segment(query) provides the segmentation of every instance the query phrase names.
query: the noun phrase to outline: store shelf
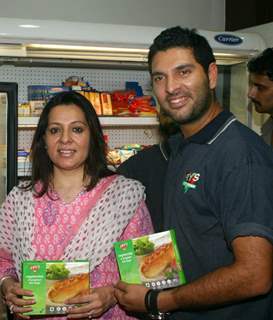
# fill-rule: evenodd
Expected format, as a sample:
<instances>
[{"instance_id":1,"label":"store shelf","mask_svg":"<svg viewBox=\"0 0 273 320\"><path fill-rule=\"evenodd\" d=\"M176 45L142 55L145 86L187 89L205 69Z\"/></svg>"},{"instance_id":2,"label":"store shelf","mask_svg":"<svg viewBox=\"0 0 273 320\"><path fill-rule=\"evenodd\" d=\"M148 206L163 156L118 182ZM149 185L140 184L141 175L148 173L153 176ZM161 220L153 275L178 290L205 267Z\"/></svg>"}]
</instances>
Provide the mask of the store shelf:
<instances>
[{"instance_id":1,"label":"store shelf","mask_svg":"<svg viewBox=\"0 0 273 320\"><path fill-rule=\"evenodd\" d=\"M30 177L31 173L31 165L29 161L27 160L17 165L17 176L22 178L23 177ZM108 168L113 171L115 172L118 166L119 165L114 166L112 165L108 165Z\"/></svg>"},{"instance_id":2,"label":"store shelf","mask_svg":"<svg viewBox=\"0 0 273 320\"><path fill-rule=\"evenodd\" d=\"M159 124L158 119L157 117L108 117L104 116L106 117L99 117L101 125L105 127L122 126L131 126L135 127L142 126L156 126ZM39 117L18 117L18 127L21 128L35 128L37 125Z\"/></svg>"}]
</instances>

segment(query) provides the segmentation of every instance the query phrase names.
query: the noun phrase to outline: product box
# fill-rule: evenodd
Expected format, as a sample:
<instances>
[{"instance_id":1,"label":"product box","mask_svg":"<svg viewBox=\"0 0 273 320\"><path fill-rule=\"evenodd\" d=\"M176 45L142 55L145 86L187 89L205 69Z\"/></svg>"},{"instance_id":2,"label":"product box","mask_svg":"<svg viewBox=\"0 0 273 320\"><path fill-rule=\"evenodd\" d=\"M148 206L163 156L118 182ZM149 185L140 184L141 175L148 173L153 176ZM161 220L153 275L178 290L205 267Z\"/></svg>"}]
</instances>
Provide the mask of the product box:
<instances>
[{"instance_id":1,"label":"product box","mask_svg":"<svg viewBox=\"0 0 273 320\"><path fill-rule=\"evenodd\" d=\"M18 116L27 116L27 117L31 115L31 107L29 103L22 103L18 105Z\"/></svg>"},{"instance_id":2,"label":"product box","mask_svg":"<svg viewBox=\"0 0 273 320\"><path fill-rule=\"evenodd\" d=\"M69 91L70 89L67 87L62 86L44 85L29 85L27 89L28 91L28 99L29 101L34 100L42 100L46 101L50 99L54 94L65 91Z\"/></svg>"},{"instance_id":3,"label":"product box","mask_svg":"<svg viewBox=\"0 0 273 320\"><path fill-rule=\"evenodd\" d=\"M98 92L89 92L89 99L98 116L102 115L102 110L100 97L100 93Z\"/></svg>"},{"instance_id":4,"label":"product box","mask_svg":"<svg viewBox=\"0 0 273 320\"><path fill-rule=\"evenodd\" d=\"M101 99L102 111L103 115L112 116L113 114L112 108L111 95L109 93L103 92L101 94Z\"/></svg>"},{"instance_id":5,"label":"product box","mask_svg":"<svg viewBox=\"0 0 273 320\"><path fill-rule=\"evenodd\" d=\"M55 315L66 314L69 306L64 303L66 300L77 296L83 294L90 288L89 271L89 261L73 261L69 262L65 261L24 261L22 265L22 287L27 290L31 290L33 292L36 304L31 306L33 310L25 315Z\"/></svg>"},{"instance_id":6,"label":"product box","mask_svg":"<svg viewBox=\"0 0 273 320\"><path fill-rule=\"evenodd\" d=\"M119 269L121 280L128 283L139 284L144 284L147 288L160 289L174 287L186 283L185 276L183 270L179 253L177 246L174 230L166 231L128 240L121 241L114 243L114 247Z\"/></svg>"},{"instance_id":7,"label":"product box","mask_svg":"<svg viewBox=\"0 0 273 320\"><path fill-rule=\"evenodd\" d=\"M44 108L46 102L44 101L46 100L30 100L29 103L32 117L33 116L40 116Z\"/></svg>"}]
</instances>

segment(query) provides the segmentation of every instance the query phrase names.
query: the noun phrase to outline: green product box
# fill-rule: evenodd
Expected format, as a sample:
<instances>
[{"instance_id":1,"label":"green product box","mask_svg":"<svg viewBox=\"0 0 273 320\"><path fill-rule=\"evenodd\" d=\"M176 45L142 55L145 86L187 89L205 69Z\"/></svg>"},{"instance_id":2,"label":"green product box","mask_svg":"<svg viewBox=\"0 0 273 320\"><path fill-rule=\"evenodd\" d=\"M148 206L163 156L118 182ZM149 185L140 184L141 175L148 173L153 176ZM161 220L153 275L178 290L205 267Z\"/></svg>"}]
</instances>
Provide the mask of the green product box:
<instances>
[{"instance_id":1,"label":"green product box","mask_svg":"<svg viewBox=\"0 0 273 320\"><path fill-rule=\"evenodd\" d=\"M55 315L66 314L69 306L65 304L65 300L75 297L84 293L90 288L89 271L89 261L83 260L79 261L24 261L22 264L22 287L27 290L32 290L36 304L31 306L33 310L25 315Z\"/></svg>"},{"instance_id":2,"label":"green product box","mask_svg":"<svg viewBox=\"0 0 273 320\"><path fill-rule=\"evenodd\" d=\"M179 252L177 246L174 229L162 232L113 243L120 274L121 280L128 283L137 284L144 284L147 288L160 289L175 287L186 283L186 281L182 266Z\"/></svg>"}]
</instances>

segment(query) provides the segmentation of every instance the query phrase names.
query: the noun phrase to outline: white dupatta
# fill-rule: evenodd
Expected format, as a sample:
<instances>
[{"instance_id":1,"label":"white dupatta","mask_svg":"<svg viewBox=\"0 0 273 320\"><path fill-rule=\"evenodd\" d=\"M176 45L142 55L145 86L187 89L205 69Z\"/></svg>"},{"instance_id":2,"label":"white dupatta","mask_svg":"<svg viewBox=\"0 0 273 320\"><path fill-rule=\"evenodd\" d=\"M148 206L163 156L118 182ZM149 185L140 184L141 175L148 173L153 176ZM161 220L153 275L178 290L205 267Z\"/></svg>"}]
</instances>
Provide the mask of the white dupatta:
<instances>
[{"instance_id":1,"label":"white dupatta","mask_svg":"<svg viewBox=\"0 0 273 320\"><path fill-rule=\"evenodd\" d=\"M74 237L70 242L65 249L61 259L66 261L78 259L86 259L90 261L90 271L100 264L104 258L110 254L113 247L113 243L119 239L128 223L135 213L141 202L144 198L144 187L137 181L119 176L116 177L103 193L101 197L96 203ZM35 260L35 253L32 247L32 243L35 225L34 204L34 197L32 191L27 191L14 187L8 196L0 211L0 247L11 253L15 264L17 274L20 278L22 260Z\"/></svg>"}]
</instances>

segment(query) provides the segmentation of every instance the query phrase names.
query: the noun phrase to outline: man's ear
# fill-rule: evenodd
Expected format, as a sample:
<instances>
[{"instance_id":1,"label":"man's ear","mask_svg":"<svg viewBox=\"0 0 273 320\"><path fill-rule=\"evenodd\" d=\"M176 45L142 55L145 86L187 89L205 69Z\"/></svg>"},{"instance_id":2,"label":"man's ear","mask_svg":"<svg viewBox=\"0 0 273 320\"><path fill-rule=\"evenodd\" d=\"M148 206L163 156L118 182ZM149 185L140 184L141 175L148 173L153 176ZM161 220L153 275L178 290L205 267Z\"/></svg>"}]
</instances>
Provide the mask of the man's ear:
<instances>
[{"instance_id":1,"label":"man's ear","mask_svg":"<svg viewBox=\"0 0 273 320\"><path fill-rule=\"evenodd\" d=\"M218 70L216 63L211 63L209 66L208 70L208 74L209 82L210 89L215 89L217 84Z\"/></svg>"}]
</instances>

